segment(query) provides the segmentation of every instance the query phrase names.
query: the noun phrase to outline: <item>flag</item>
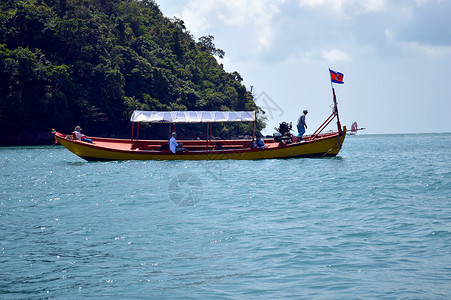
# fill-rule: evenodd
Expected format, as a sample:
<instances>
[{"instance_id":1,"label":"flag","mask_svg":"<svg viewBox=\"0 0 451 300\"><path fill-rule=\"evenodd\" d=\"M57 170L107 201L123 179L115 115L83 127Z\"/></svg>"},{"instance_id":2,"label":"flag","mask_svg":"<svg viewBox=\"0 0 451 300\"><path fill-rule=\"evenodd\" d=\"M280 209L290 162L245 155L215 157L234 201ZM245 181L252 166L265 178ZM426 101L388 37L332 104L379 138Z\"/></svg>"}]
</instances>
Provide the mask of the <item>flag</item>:
<instances>
[{"instance_id":1,"label":"flag","mask_svg":"<svg viewBox=\"0 0 451 300\"><path fill-rule=\"evenodd\" d=\"M331 81L334 83L342 84L344 83L343 80L344 75L342 73L336 72L332 70L329 69L331 78Z\"/></svg>"}]
</instances>

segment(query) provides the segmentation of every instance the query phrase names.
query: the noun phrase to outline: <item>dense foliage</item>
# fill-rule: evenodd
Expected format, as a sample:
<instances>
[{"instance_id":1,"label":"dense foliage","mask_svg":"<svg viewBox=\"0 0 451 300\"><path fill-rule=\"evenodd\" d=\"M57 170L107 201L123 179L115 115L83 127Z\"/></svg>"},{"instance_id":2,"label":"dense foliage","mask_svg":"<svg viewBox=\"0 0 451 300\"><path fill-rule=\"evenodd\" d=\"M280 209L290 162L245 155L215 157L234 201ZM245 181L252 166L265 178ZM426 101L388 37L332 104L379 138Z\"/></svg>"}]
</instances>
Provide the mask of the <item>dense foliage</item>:
<instances>
[{"instance_id":1,"label":"dense foliage","mask_svg":"<svg viewBox=\"0 0 451 300\"><path fill-rule=\"evenodd\" d=\"M251 93L245 89L239 72L227 73L214 57L224 57L224 51L215 48L212 36L201 37L197 43L186 29L182 20L164 18L155 2L151 0L9 0L0 2L0 110L1 144L32 143L39 140L39 134L48 133L52 128L70 133L75 125L82 125L88 135L130 136L129 118L132 110L258 110ZM249 124L213 126L214 134L229 137L249 130ZM257 129L261 129L264 125L261 119L257 124ZM192 126L191 131L201 129Z\"/></svg>"}]
</instances>

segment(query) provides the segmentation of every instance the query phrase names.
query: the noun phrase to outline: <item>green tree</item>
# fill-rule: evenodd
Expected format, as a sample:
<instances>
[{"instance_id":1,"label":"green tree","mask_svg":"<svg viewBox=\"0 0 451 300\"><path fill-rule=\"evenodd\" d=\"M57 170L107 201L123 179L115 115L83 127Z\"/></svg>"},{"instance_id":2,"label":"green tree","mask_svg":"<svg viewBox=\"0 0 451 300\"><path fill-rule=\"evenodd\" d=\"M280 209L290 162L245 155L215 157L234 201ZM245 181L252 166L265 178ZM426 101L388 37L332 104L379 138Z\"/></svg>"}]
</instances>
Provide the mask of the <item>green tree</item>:
<instances>
[{"instance_id":1,"label":"green tree","mask_svg":"<svg viewBox=\"0 0 451 300\"><path fill-rule=\"evenodd\" d=\"M48 133L51 127L63 132L71 132L75 124L84 125L91 135L129 137L129 119L132 109L169 110L258 110L252 95L242 83L243 79L238 72L227 73L214 57L223 58L225 53L214 45L214 37L210 35L202 37L196 42L185 26L183 20L165 18L153 0L9 0L0 2L0 125L4 132L0 134L1 145L48 143L53 139ZM237 134L237 130L250 129L245 125L215 125L218 134ZM258 131L265 125L258 120ZM200 129L194 126L192 130L196 132Z\"/></svg>"}]
</instances>

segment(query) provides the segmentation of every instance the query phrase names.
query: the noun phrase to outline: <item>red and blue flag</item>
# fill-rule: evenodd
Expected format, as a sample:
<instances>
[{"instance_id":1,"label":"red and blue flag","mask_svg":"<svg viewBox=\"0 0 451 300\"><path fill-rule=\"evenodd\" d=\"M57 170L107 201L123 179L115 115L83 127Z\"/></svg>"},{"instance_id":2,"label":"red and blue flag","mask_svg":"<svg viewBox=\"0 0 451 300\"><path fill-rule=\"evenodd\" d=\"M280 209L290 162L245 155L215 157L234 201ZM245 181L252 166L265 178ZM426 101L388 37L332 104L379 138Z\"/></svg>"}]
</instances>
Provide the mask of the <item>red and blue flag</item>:
<instances>
[{"instance_id":1,"label":"red and blue flag","mask_svg":"<svg viewBox=\"0 0 451 300\"><path fill-rule=\"evenodd\" d=\"M342 73L336 72L332 70L329 69L331 78L331 81L334 83L342 84L344 83L343 81L344 75Z\"/></svg>"}]
</instances>

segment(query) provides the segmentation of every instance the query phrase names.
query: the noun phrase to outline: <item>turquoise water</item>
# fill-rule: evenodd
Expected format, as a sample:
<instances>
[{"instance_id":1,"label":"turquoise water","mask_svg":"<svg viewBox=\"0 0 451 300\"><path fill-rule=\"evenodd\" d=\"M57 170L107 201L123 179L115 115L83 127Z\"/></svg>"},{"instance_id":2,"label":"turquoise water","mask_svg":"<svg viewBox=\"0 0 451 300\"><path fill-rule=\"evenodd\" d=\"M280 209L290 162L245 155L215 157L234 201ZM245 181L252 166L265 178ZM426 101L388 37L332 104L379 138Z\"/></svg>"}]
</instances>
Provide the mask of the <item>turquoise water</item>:
<instances>
[{"instance_id":1,"label":"turquoise water","mask_svg":"<svg viewBox=\"0 0 451 300\"><path fill-rule=\"evenodd\" d=\"M0 298L5 299L291 299L451 299L451 134L423 134L419 135L363 135L348 137L338 158L249 161L167 161L86 162L59 146L0 148L1 181L0 186Z\"/></svg>"}]
</instances>

